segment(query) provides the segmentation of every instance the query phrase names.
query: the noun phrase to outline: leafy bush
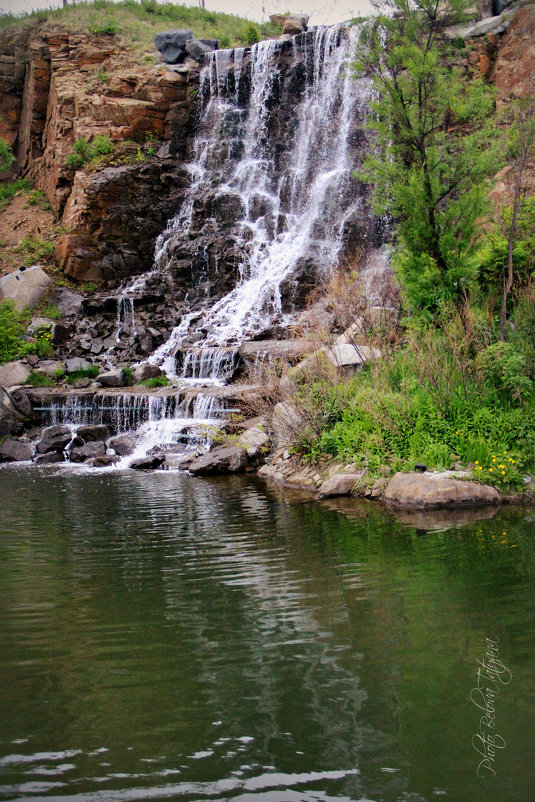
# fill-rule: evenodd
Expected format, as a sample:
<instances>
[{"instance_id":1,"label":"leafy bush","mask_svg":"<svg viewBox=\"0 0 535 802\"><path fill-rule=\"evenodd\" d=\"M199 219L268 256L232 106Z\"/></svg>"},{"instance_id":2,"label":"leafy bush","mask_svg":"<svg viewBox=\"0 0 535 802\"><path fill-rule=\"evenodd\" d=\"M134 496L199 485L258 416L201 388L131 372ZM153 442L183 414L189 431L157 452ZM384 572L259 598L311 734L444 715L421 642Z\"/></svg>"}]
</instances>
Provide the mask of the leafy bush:
<instances>
[{"instance_id":1,"label":"leafy bush","mask_svg":"<svg viewBox=\"0 0 535 802\"><path fill-rule=\"evenodd\" d=\"M477 363L485 383L488 389L513 400L527 397L533 390L532 380L526 375L527 360L525 355L517 351L511 343L505 342L498 342L489 346L478 354Z\"/></svg>"},{"instance_id":2,"label":"leafy bush","mask_svg":"<svg viewBox=\"0 0 535 802\"><path fill-rule=\"evenodd\" d=\"M36 349L35 344L26 342L23 339L25 332L28 316L18 311L13 300L9 299L0 301L0 364L15 360L29 353L35 353Z\"/></svg>"},{"instance_id":3,"label":"leafy bush","mask_svg":"<svg viewBox=\"0 0 535 802\"><path fill-rule=\"evenodd\" d=\"M77 169L99 157L113 153L113 143L109 136L100 134L94 137L91 143L80 137L75 143L74 148L74 152L66 156L66 164L71 167Z\"/></svg>"},{"instance_id":4,"label":"leafy bush","mask_svg":"<svg viewBox=\"0 0 535 802\"><path fill-rule=\"evenodd\" d=\"M252 22L248 22L245 26L242 33L240 35L241 40L248 45L252 45L260 41L260 32L258 26Z\"/></svg>"}]
</instances>

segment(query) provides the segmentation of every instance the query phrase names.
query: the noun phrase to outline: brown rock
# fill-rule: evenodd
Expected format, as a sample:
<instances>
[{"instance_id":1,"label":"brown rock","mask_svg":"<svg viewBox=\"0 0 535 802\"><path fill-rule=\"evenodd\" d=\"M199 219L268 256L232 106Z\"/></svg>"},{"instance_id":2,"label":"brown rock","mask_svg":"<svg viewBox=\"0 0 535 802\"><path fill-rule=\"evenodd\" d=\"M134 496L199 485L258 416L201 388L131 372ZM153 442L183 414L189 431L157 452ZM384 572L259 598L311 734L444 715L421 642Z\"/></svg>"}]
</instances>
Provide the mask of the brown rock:
<instances>
[{"instance_id":1,"label":"brown rock","mask_svg":"<svg viewBox=\"0 0 535 802\"><path fill-rule=\"evenodd\" d=\"M398 473L389 481L384 494L384 499L387 503L397 506L415 509L437 509L442 507L473 506L488 504L496 504L501 502L501 494L494 488L486 485L455 479L451 471L441 473Z\"/></svg>"},{"instance_id":2,"label":"brown rock","mask_svg":"<svg viewBox=\"0 0 535 802\"><path fill-rule=\"evenodd\" d=\"M351 494L358 480L362 477L362 473L338 473L323 482L318 493L318 498L321 499L329 497L349 495Z\"/></svg>"},{"instance_id":3,"label":"brown rock","mask_svg":"<svg viewBox=\"0 0 535 802\"><path fill-rule=\"evenodd\" d=\"M195 475L205 475L223 473L236 473L244 470L248 461L246 450L242 448L234 446L221 446L216 448L192 462L188 467L189 472Z\"/></svg>"}]
</instances>

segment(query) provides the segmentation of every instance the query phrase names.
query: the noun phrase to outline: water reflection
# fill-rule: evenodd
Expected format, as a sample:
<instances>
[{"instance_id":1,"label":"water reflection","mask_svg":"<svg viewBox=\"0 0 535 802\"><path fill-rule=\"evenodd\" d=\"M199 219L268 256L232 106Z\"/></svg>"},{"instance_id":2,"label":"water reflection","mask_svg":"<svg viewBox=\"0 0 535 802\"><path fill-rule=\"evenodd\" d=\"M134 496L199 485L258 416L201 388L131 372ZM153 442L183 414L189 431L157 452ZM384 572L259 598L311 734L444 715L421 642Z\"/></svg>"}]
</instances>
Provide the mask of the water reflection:
<instances>
[{"instance_id":1,"label":"water reflection","mask_svg":"<svg viewBox=\"0 0 535 802\"><path fill-rule=\"evenodd\" d=\"M403 519L375 506L311 502L238 478L205 481L171 474L88 474L2 470L0 707L0 799L182 799L305 800L429 800L443 793L456 802L483 799L490 791L503 802L528 800L535 776L521 756L535 744L531 724L535 695L530 662L533 646L533 513L509 510L475 521ZM499 633L516 688L499 699L500 730L509 740L492 786L475 777L476 755L469 752L479 716L467 697L485 636Z\"/></svg>"}]
</instances>

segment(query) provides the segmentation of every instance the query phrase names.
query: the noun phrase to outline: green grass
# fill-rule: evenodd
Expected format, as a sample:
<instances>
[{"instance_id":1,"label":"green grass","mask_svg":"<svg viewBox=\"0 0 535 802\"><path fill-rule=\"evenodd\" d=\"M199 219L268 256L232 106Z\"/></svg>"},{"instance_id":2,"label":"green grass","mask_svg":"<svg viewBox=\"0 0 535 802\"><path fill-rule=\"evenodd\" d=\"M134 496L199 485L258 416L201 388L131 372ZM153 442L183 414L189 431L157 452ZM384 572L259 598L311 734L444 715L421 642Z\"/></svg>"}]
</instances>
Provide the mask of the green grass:
<instances>
[{"instance_id":1,"label":"green grass","mask_svg":"<svg viewBox=\"0 0 535 802\"><path fill-rule=\"evenodd\" d=\"M70 30L83 31L93 35L117 35L141 49L154 48L153 38L158 32L177 27L191 28L196 38L215 38L223 41L228 46L247 45L254 37L250 20L238 16L195 7L168 3L157 3L152 0L141 2L131 0L115 3L104 0L95 0L95 2L80 2L64 8L34 12L27 16L0 15L0 29L13 25L29 25L44 21L61 24ZM269 23L264 23L257 26L260 38L268 38L280 34L279 29Z\"/></svg>"},{"instance_id":2,"label":"green grass","mask_svg":"<svg viewBox=\"0 0 535 802\"><path fill-rule=\"evenodd\" d=\"M33 235L28 235L23 237L19 244L12 250L20 255L25 265L30 266L39 262L47 261L52 257L54 250L54 243Z\"/></svg>"},{"instance_id":3,"label":"green grass","mask_svg":"<svg viewBox=\"0 0 535 802\"><path fill-rule=\"evenodd\" d=\"M0 364L15 360L36 351L36 344L27 342L23 339L29 318L28 314L19 312L16 308L13 299L5 299L0 302Z\"/></svg>"},{"instance_id":4,"label":"green grass","mask_svg":"<svg viewBox=\"0 0 535 802\"><path fill-rule=\"evenodd\" d=\"M162 375L145 380L139 383L142 385L151 388L166 387L169 383L167 378L163 373Z\"/></svg>"},{"instance_id":5,"label":"green grass","mask_svg":"<svg viewBox=\"0 0 535 802\"><path fill-rule=\"evenodd\" d=\"M9 182L4 182L0 183L0 211L4 211L14 198L17 195L23 192L29 192L33 186L29 179L24 178Z\"/></svg>"},{"instance_id":6,"label":"green grass","mask_svg":"<svg viewBox=\"0 0 535 802\"><path fill-rule=\"evenodd\" d=\"M79 379L86 378L94 379L98 376L99 372L98 366L94 365L88 368L84 369L79 369L72 372L67 375L66 380L70 385L74 385Z\"/></svg>"},{"instance_id":7,"label":"green grass","mask_svg":"<svg viewBox=\"0 0 535 802\"><path fill-rule=\"evenodd\" d=\"M31 371L26 383L36 387L45 387L54 386L56 383L52 377L47 375L43 373L38 373Z\"/></svg>"},{"instance_id":8,"label":"green grass","mask_svg":"<svg viewBox=\"0 0 535 802\"><path fill-rule=\"evenodd\" d=\"M433 327L420 327L404 332L405 341L392 350L384 345L382 359L368 364L353 378L335 381L318 368L299 378L290 402L301 414L303 425L295 435L293 451L312 464L327 459L354 464L373 478L381 476L383 465L398 470L413 470L416 462L425 463L429 469L451 469L458 463L471 470L473 478L506 489L522 489L524 474L535 472L535 317L533 293L528 290L513 319L515 325L508 343L496 343L496 321L486 328L479 319L472 343L464 341L459 321L444 319L442 331Z\"/></svg>"}]
</instances>

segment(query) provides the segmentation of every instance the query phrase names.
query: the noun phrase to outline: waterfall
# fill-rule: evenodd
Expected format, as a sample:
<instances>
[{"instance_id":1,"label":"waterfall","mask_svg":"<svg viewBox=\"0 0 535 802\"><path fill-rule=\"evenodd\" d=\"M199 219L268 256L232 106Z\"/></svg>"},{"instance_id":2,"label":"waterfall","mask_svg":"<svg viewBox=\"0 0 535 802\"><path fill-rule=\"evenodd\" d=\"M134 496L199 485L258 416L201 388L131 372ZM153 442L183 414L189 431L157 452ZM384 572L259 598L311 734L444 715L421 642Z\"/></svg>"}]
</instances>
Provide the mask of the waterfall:
<instances>
[{"instance_id":1,"label":"waterfall","mask_svg":"<svg viewBox=\"0 0 535 802\"><path fill-rule=\"evenodd\" d=\"M91 424L105 424L112 435L130 432L135 443L135 450L133 454L120 460L113 469L128 467L131 461L153 451L182 453L192 449L204 450L210 446L213 431L221 427L232 410L227 409L221 399L208 393L199 393L186 398L181 393L160 395L121 393L113 394L75 394L44 402L40 408L42 425L69 425L74 434L79 426Z\"/></svg>"},{"instance_id":2,"label":"waterfall","mask_svg":"<svg viewBox=\"0 0 535 802\"><path fill-rule=\"evenodd\" d=\"M259 335L275 323L287 325L305 293L330 272L342 255L349 225L370 231L365 189L354 176L367 140L364 125L370 93L368 83L354 79L349 64L352 52L352 29L332 27L314 30L285 42L273 40L258 43L249 49L214 51L203 69L200 82L202 109L190 166L191 184L186 200L157 242L154 270L164 272L187 258L198 265L198 294L202 299L203 312L186 314L167 342L150 357L170 375L176 376L176 352L200 341L208 349L206 358L198 347L194 357L182 361L182 378L199 377L216 350ZM216 285L232 284L230 289L212 302L206 271L216 266ZM212 364L209 378L217 378L220 366ZM206 294L199 292L204 281Z\"/></svg>"},{"instance_id":3,"label":"waterfall","mask_svg":"<svg viewBox=\"0 0 535 802\"><path fill-rule=\"evenodd\" d=\"M135 321L134 304L134 299L125 295L120 295L117 299L117 314L115 339L118 344L122 330L126 330L128 334L135 335L136 331Z\"/></svg>"}]
</instances>

